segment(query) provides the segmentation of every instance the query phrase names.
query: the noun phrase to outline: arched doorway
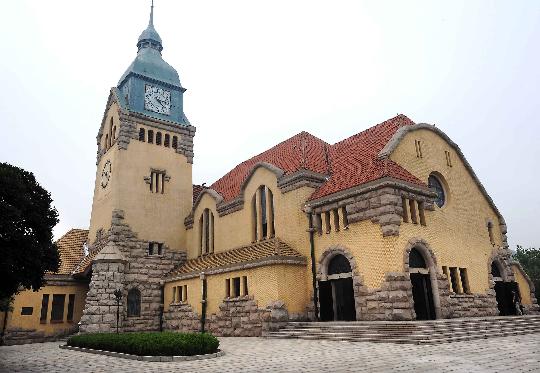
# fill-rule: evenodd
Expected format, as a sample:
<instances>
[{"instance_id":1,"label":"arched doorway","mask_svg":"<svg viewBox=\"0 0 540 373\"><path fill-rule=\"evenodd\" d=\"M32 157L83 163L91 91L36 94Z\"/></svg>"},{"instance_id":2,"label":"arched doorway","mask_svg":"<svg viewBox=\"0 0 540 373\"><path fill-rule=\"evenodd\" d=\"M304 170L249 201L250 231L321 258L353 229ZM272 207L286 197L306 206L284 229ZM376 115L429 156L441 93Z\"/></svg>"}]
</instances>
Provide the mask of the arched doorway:
<instances>
[{"instance_id":1,"label":"arched doorway","mask_svg":"<svg viewBox=\"0 0 540 373\"><path fill-rule=\"evenodd\" d=\"M432 320L436 319L436 314L433 297L433 292L431 284L430 270L421 252L416 247L411 249L409 256L409 270L413 296L414 308L417 320Z\"/></svg>"},{"instance_id":2,"label":"arched doorway","mask_svg":"<svg viewBox=\"0 0 540 373\"><path fill-rule=\"evenodd\" d=\"M501 265L496 259L491 264L491 274L495 284L494 289L496 293L496 298L499 314L502 316L516 315L516 302L520 300L518 285L516 282L510 281L505 281L506 279L505 273Z\"/></svg>"},{"instance_id":3,"label":"arched doorway","mask_svg":"<svg viewBox=\"0 0 540 373\"><path fill-rule=\"evenodd\" d=\"M328 263L326 279L318 281L320 310L320 317L321 321L336 321L341 320L348 321L352 321L356 320L356 316L351 266L348 259L344 255L338 254L331 258Z\"/></svg>"}]
</instances>

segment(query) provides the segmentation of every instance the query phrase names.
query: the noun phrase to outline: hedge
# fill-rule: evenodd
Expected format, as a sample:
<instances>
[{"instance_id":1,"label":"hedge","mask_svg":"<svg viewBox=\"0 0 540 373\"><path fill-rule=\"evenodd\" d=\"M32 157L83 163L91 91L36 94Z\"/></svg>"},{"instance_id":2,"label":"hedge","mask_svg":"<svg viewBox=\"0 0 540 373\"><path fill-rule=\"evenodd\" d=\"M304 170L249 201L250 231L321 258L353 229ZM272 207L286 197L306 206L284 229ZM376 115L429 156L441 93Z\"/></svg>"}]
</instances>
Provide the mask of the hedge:
<instances>
[{"instance_id":1,"label":"hedge","mask_svg":"<svg viewBox=\"0 0 540 373\"><path fill-rule=\"evenodd\" d=\"M219 341L215 336L205 333L185 333L163 332L135 332L133 333L92 333L73 336L68 339L67 345L77 347L124 353L142 356L186 356L208 354L217 352L219 345Z\"/></svg>"}]
</instances>

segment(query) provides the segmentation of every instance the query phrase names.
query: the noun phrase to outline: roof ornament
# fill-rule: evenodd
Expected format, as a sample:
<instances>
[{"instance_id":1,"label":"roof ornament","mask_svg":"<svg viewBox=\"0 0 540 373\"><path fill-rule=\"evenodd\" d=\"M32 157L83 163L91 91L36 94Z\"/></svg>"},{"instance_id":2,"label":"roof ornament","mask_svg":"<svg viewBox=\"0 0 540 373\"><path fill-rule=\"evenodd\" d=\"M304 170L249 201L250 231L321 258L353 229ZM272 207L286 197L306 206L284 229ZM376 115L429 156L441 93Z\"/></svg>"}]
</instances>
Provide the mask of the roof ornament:
<instances>
[{"instance_id":1,"label":"roof ornament","mask_svg":"<svg viewBox=\"0 0 540 373\"><path fill-rule=\"evenodd\" d=\"M149 25L153 26L153 14L154 2L155 1L151 0L151 9L150 16Z\"/></svg>"}]
</instances>

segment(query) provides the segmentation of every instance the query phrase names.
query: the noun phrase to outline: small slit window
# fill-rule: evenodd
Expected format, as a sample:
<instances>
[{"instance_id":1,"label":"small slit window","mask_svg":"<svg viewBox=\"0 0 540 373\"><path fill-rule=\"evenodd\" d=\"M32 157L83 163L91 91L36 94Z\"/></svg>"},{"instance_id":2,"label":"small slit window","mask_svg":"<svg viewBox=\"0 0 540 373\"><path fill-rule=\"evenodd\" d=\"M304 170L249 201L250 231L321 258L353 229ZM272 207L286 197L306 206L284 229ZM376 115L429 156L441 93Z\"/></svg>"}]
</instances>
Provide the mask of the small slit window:
<instances>
[{"instance_id":1,"label":"small slit window","mask_svg":"<svg viewBox=\"0 0 540 373\"><path fill-rule=\"evenodd\" d=\"M423 158L422 149L422 144L420 140L415 140L415 146L416 154L417 158Z\"/></svg>"}]
</instances>

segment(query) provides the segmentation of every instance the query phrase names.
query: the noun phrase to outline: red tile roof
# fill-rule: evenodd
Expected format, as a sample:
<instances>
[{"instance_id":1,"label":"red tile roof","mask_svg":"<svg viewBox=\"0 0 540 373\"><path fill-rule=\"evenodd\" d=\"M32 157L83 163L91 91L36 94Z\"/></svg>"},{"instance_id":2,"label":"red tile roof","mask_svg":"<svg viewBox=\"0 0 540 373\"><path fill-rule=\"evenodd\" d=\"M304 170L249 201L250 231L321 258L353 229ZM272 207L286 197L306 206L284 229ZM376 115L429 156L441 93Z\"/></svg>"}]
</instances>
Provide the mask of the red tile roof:
<instances>
[{"instance_id":1,"label":"red tile roof","mask_svg":"<svg viewBox=\"0 0 540 373\"><path fill-rule=\"evenodd\" d=\"M225 202L232 200L239 195L242 185L249 175L252 169L257 163L264 162L269 163L281 169L287 174L292 173L301 169L305 169L330 176L329 180L313 193L311 200L319 198L368 182L387 176L424 186L426 185L402 167L389 159L383 160L378 160L378 154L399 128L408 125L416 124L404 115L399 115L386 121L348 138L333 145L328 144L322 140L306 132L302 132L286 140L266 151L240 164L210 186L222 196Z\"/></svg>"},{"instance_id":2,"label":"red tile roof","mask_svg":"<svg viewBox=\"0 0 540 373\"><path fill-rule=\"evenodd\" d=\"M192 185L193 189L193 202L194 204L200 194L205 188L203 185L198 185L194 184Z\"/></svg>"},{"instance_id":3,"label":"red tile roof","mask_svg":"<svg viewBox=\"0 0 540 373\"><path fill-rule=\"evenodd\" d=\"M399 128L408 125L416 124L404 115L399 115L395 117L341 141L331 146L330 151L331 175L328 181L313 193L310 199L317 199L359 185L388 176L416 184L424 186L425 184L399 165L389 159L383 160L378 159L378 155Z\"/></svg>"},{"instance_id":4,"label":"red tile roof","mask_svg":"<svg viewBox=\"0 0 540 373\"><path fill-rule=\"evenodd\" d=\"M326 174L328 170L325 150L329 145L322 140L306 132L301 132L266 151L240 164L209 187L218 192L223 198L225 202L232 200L239 195L243 183L249 175L252 169L257 163L264 162L269 163L281 169L287 174L297 171L303 168L309 170L319 173Z\"/></svg>"}]
</instances>

